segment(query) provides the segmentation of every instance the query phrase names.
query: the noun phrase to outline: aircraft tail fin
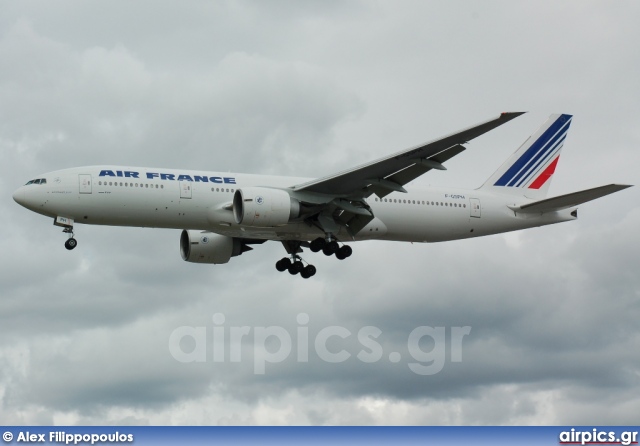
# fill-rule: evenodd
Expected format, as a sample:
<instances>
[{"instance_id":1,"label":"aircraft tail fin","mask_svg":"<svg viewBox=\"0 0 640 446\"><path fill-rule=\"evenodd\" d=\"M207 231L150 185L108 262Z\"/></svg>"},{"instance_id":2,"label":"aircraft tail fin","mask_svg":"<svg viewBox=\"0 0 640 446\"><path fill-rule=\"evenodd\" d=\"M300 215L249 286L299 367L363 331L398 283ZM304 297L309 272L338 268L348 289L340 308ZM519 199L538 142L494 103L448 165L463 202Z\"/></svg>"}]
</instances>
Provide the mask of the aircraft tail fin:
<instances>
[{"instance_id":1,"label":"aircraft tail fin","mask_svg":"<svg viewBox=\"0 0 640 446\"><path fill-rule=\"evenodd\" d=\"M541 213L552 212L574 207L578 205L626 189L632 185L610 184L607 185L550 198L537 201L519 206L509 206L513 211L524 213Z\"/></svg>"},{"instance_id":2,"label":"aircraft tail fin","mask_svg":"<svg viewBox=\"0 0 640 446\"><path fill-rule=\"evenodd\" d=\"M500 192L521 195L534 199L541 199L546 197L572 119L572 115L564 114L553 114L536 132L527 139L505 163L486 181L482 188L490 188Z\"/></svg>"}]
</instances>

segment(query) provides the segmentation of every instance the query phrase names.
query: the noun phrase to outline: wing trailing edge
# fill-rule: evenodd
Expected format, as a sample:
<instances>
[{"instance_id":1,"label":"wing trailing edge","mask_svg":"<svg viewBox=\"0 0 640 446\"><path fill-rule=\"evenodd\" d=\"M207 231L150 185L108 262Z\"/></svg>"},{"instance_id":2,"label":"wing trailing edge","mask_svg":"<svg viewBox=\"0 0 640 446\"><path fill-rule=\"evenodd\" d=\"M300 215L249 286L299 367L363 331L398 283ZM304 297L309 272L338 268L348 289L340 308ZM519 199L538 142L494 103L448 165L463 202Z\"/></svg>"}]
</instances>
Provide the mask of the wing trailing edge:
<instances>
[{"instance_id":1,"label":"wing trailing edge","mask_svg":"<svg viewBox=\"0 0 640 446\"><path fill-rule=\"evenodd\" d=\"M501 114L497 117L430 142L422 144L338 173L293 186L292 190L342 196L357 194L364 196L380 192L382 197L389 193L389 188L375 182L385 180L401 187L431 169L443 169L443 162L460 153L464 150L464 144L502 125L523 114L523 112L509 112ZM384 183L388 186L396 187L388 183Z\"/></svg>"}]
</instances>

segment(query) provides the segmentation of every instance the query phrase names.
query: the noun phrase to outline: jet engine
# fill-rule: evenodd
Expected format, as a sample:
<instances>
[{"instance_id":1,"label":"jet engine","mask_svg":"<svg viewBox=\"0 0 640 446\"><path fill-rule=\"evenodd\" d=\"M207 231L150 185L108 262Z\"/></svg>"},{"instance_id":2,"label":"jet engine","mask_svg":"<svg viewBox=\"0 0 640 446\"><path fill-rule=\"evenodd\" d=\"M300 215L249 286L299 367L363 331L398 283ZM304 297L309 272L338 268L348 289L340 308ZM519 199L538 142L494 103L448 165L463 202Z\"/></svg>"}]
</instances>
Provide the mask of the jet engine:
<instances>
[{"instance_id":1,"label":"jet engine","mask_svg":"<svg viewBox=\"0 0 640 446\"><path fill-rule=\"evenodd\" d=\"M230 259L252 249L242 239L230 237L206 231L190 230L183 230L180 239L180 252L183 259L188 262L198 263L221 264L227 263Z\"/></svg>"},{"instance_id":2,"label":"jet engine","mask_svg":"<svg viewBox=\"0 0 640 446\"><path fill-rule=\"evenodd\" d=\"M233 211L236 223L249 226L262 227L272 227L286 225L291 219L296 218L300 215L300 203L283 190L258 187L248 187L235 190L233 201Z\"/></svg>"}]
</instances>

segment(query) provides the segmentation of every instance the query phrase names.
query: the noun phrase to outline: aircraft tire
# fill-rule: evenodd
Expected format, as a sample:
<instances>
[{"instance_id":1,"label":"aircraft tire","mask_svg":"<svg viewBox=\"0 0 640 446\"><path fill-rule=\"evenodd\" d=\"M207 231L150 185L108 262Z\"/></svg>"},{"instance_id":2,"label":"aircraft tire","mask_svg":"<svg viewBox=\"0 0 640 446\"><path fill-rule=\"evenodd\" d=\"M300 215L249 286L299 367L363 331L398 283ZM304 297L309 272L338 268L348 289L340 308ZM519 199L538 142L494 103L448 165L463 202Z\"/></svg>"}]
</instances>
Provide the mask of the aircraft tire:
<instances>
[{"instance_id":1,"label":"aircraft tire","mask_svg":"<svg viewBox=\"0 0 640 446\"><path fill-rule=\"evenodd\" d=\"M291 264L290 260L288 258L284 258L276 262L276 269L281 272L283 272L288 269L288 268Z\"/></svg>"},{"instance_id":2,"label":"aircraft tire","mask_svg":"<svg viewBox=\"0 0 640 446\"><path fill-rule=\"evenodd\" d=\"M304 268L303 264L299 261L295 261L297 262L292 263L288 268L289 273L293 275L300 273Z\"/></svg>"},{"instance_id":3,"label":"aircraft tire","mask_svg":"<svg viewBox=\"0 0 640 446\"><path fill-rule=\"evenodd\" d=\"M310 250L313 252L317 252L321 251L324 247L326 243L324 239L320 237L319 237L315 239L310 243Z\"/></svg>"},{"instance_id":4,"label":"aircraft tire","mask_svg":"<svg viewBox=\"0 0 640 446\"><path fill-rule=\"evenodd\" d=\"M316 270L315 266L311 265L307 265L304 269L303 271L304 275L303 276L304 278L308 278L312 277L316 274Z\"/></svg>"}]
</instances>

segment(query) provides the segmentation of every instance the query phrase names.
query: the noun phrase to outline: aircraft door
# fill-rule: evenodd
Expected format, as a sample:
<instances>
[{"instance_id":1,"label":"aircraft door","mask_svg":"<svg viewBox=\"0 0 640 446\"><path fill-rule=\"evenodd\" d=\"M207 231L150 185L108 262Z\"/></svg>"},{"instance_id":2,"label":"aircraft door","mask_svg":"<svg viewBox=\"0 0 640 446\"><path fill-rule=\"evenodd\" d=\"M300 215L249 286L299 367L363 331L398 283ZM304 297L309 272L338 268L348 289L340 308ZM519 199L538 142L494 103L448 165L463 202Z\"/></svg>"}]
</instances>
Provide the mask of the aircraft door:
<instances>
[{"instance_id":1,"label":"aircraft door","mask_svg":"<svg viewBox=\"0 0 640 446\"><path fill-rule=\"evenodd\" d=\"M92 192L92 188L91 181L92 183L92 178L90 174L79 174L79 193L84 194L91 194Z\"/></svg>"},{"instance_id":2,"label":"aircraft door","mask_svg":"<svg viewBox=\"0 0 640 446\"><path fill-rule=\"evenodd\" d=\"M481 216L481 209L480 200L475 198L470 198L470 215L471 217L480 218Z\"/></svg>"},{"instance_id":3,"label":"aircraft door","mask_svg":"<svg viewBox=\"0 0 640 446\"><path fill-rule=\"evenodd\" d=\"M190 181L179 181L180 193L180 198L183 199L191 199L192 197L192 185Z\"/></svg>"}]
</instances>

